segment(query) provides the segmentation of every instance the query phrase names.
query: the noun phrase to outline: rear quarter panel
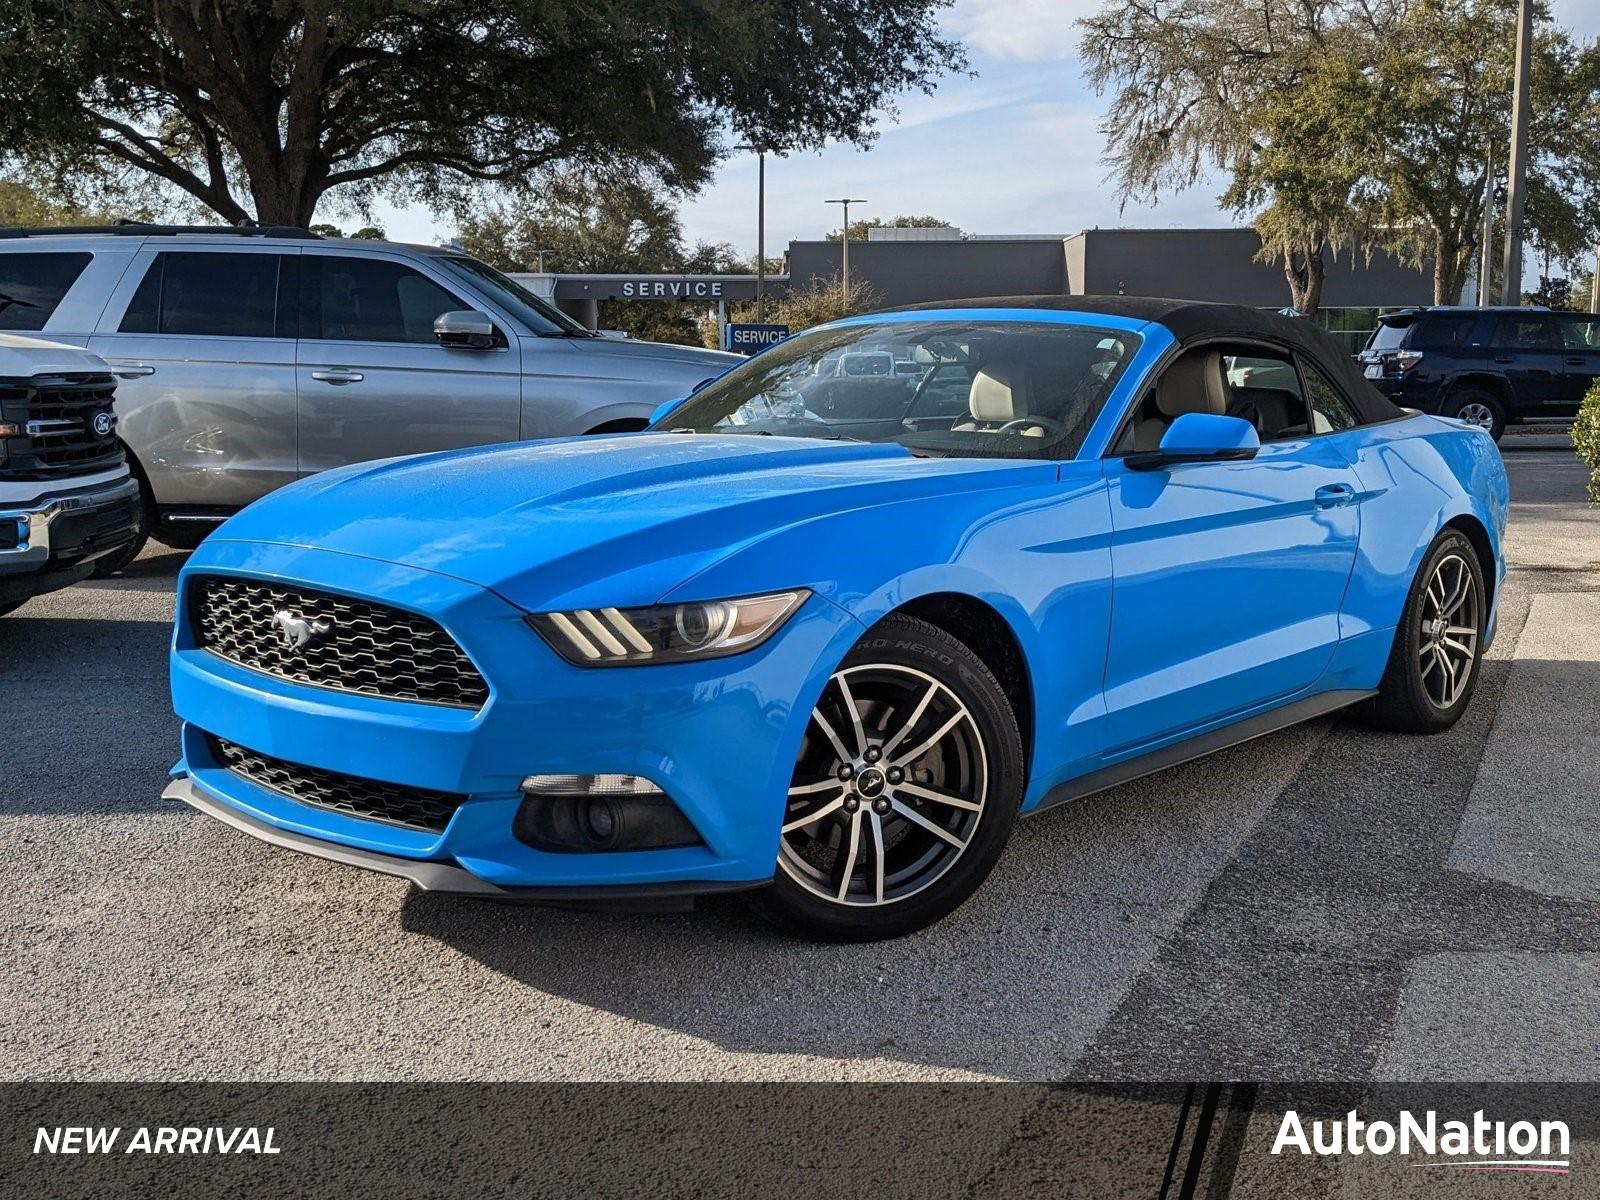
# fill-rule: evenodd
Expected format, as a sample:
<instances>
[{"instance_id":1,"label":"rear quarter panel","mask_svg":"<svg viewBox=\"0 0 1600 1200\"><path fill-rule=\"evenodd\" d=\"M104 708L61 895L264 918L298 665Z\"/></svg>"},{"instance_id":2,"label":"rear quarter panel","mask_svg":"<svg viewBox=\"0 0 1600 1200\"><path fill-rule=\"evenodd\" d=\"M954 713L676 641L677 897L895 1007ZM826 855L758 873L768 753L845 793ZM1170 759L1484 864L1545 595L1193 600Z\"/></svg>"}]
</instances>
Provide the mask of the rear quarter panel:
<instances>
[{"instance_id":1,"label":"rear quarter panel","mask_svg":"<svg viewBox=\"0 0 1600 1200\"><path fill-rule=\"evenodd\" d=\"M1343 439L1364 492L1358 556L1341 616L1341 640L1349 641L1396 628L1410 587L1428 547L1446 524L1466 518L1477 522L1486 533L1493 559L1486 572L1497 599L1505 571L1502 543L1509 509L1509 483L1499 452L1487 434L1454 421L1419 415L1363 428ZM1386 660L1389 637L1370 639ZM1368 686L1376 686L1382 662ZM1493 635L1493 608L1486 643Z\"/></svg>"}]
</instances>

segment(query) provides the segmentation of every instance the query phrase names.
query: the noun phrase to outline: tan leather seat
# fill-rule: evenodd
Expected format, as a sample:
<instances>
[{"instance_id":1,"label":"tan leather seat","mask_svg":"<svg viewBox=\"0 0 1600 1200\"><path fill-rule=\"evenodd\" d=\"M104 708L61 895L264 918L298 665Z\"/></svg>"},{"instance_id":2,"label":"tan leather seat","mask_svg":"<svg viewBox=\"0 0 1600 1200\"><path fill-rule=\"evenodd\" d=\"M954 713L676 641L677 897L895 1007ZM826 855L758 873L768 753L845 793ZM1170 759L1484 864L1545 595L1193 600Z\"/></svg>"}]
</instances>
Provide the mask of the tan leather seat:
<instances>
[{"instance_id":1,"label":"tan leather seat","mask_svg":"<svg viewBox=\"0 0 1600 1200\"><path fill-rule=\"evenodd\" d=\"M970 420L956 424L953 430L966 431L996 432L1007 424L1029 416L1030 391L1026 368L1019 364L1002 362L984 364L974 375L969 392L969 406ZM1010 432L1037 437L1045 436L1044 426L1026 425L1014 428Z\"/></svg>"},{"instance_id":2,"label":"tan leather seat","mask_svg":"<svg viewBox=\"0 0 1600 1200\"><path fill-rule=\"evenodd\" d=\"M1158 450L1161 438L1177 416L1191 412L1226 416L1229 394L1220 351L1192 350L1183 354L1163 373L1155 388L1156 407L1160 415L1138 419L1134 426L1135 449L1142 452Z\"/></svg>"}]
</instances>

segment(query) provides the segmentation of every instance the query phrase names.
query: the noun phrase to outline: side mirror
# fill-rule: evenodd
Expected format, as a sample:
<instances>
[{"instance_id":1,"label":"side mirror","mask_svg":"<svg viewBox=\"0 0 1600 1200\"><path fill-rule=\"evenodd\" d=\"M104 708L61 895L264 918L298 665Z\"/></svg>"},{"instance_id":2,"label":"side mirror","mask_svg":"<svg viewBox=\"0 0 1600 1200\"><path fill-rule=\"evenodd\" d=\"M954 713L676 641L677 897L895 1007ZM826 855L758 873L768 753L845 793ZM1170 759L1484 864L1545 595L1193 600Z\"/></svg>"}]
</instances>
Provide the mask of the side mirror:
<instances>
[{"instance_id":1,"label":"side mirror","mask_svg":"<svg viewBox=\"0 0 1600 1200\"><path fill-rule=\"evenodd\" d=\"M484 313L472 310L445 312L436 317L433 324L434 335L440 345L447 348L476 349L480 350L494 348L497 343L497 334L491 318Z\"/></svg>"},{"instance_id":2,"label":"side mirror","mask_svg":"<svg viewBox=\"0 0 1600 1200\"><path fill-rule=\"evenodd\" d=\"M1182 463L1247 460L1255 456L1261 446L1254 425L1242 418L1199 413L1184 413L1176 418L1161 439L1159 451L1130 454L1124 461L1130 470L1155 470Z\"/></svg>"},{"instance_id":3,"label":"side mirror","mask_svg":"<svg viewBox=\"0 0 1600 1200\"><path fill-rule=\"evenodd\" d=\"M657 406L650 415L648 427L653 428L664 419L679 405L688 397L679 397L667 401Z\"/></svg>"}]
</instances>

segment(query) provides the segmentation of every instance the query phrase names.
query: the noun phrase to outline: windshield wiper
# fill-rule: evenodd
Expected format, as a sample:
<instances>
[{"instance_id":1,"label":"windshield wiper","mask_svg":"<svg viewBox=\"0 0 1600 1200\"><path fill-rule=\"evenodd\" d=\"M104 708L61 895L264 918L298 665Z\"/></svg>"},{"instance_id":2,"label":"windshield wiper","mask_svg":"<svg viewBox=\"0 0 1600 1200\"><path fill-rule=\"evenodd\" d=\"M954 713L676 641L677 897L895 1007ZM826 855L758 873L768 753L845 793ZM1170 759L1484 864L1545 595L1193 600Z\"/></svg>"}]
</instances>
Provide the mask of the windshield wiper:
<instances>
[{"instance_id":1,"label":"windshield wiper","mask_svg":"<svg viewBox=\"0 0 1600 1200\"><path fill-rule=\"evenodd\" d=\"M543 338L596 338L600 336L597 332L586 330L553 330L540 332L536 336Z\"/></svg>"}]
</instances>

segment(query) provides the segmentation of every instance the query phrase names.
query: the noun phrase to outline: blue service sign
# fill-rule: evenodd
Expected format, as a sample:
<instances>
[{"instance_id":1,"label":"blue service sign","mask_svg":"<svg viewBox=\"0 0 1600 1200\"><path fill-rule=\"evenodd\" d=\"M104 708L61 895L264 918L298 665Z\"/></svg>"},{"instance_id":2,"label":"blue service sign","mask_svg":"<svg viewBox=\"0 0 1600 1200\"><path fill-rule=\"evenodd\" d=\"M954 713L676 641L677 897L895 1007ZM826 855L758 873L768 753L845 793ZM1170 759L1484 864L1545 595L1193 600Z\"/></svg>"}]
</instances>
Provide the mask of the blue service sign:
<instances>
[{"instance_id":1,"label":"blue service sign","mask_svg":"<svg viewBox=\"0 0 1600 1200\"><path fill-rule=\"evenodd\" d=\"M789 326L782 324L729 323L725 328L724 348L729 351L752 355L784 340L789 334Z\"/></svg>"}]
</instances>

